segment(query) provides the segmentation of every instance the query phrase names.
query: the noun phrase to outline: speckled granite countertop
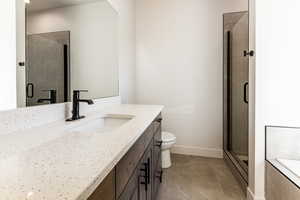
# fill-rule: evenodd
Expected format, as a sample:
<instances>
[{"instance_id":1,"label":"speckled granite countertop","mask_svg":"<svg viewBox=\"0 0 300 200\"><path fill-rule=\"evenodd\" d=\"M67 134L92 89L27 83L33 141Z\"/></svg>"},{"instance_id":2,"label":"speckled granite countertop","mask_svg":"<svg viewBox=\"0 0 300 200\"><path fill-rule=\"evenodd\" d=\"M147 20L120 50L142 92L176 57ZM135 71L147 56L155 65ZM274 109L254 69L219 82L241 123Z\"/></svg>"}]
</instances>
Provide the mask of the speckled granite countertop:
<instances>
[{"instance_id":1,"label":"speckled granite countertop","mask_svg":"<svg viewBox=\"0 0 300 200\"><path fill-rule=\"evenodd\" d=\"M100 111L90 114L85 119L75 122L68 122L60 121L43 126L1 136L0 139L0 190L1 200L83 200L88 198L89 196L141 135L154 119L162 110L163 106L133 105L115 105ZM102 133L90 132L72 132L70 129L84 124L89 121L107 114L112 114L131 115L135 116L132 120L111 132Z\"/></svg>"}]
</instances>

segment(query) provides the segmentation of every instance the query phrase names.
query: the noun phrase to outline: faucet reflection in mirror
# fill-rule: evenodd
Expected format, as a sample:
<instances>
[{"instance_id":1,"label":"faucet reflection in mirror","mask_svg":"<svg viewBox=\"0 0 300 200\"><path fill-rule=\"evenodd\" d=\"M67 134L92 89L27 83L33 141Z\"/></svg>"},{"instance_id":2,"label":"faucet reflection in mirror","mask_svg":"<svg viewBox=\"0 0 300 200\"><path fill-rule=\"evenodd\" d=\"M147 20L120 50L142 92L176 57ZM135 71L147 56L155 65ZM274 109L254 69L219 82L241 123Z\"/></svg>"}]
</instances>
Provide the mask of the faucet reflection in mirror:
<instances>
[{"instance_id":1,"label":"faucet reflection in mirror","mask_svg":"<svg viewBox=\"0 0 300 200\"><path fill-rule=\"evenodd\" d=\"M48 98L42 99L38 99L38 103L49 102L51 104L55 104L56 102L57 97L57 93L56 90L52 89L50 90L44 90L44 92L48 92L49 94L49 98L47 99Z\"/></svg>"}]
</instances>

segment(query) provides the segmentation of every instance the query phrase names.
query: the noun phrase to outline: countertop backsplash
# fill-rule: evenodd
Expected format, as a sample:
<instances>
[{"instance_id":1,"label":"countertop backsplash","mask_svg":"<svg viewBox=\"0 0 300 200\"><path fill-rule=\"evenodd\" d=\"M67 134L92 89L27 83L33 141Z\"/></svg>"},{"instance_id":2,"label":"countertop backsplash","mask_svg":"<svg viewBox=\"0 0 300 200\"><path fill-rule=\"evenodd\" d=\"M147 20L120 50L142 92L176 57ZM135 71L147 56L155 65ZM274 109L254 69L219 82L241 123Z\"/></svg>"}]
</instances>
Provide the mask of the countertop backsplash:
<instances>
[{"instance_id":1,"label":"countertop backsplash","mask_svg":"<svg viewBox=\"0 0 300 200\"><path fill-rule=\"evenodd\" d=\"M5 135L13 132L20 131L26 129L41 126L53 122L61 120L65 120L67 118L71 116L72 103L63 103L61 104L47 105L31 107L15 109L14 110L2 111L0 113L0 135ZM95 105L89 105L83 104L85 103L80 104L80 111L82 115L92 112L96 110L100 110L108 106L122 103L121 102L121 98L118 96L114 97L111 97L99 99L94 100Z\"/></svg>"}]
</instances>

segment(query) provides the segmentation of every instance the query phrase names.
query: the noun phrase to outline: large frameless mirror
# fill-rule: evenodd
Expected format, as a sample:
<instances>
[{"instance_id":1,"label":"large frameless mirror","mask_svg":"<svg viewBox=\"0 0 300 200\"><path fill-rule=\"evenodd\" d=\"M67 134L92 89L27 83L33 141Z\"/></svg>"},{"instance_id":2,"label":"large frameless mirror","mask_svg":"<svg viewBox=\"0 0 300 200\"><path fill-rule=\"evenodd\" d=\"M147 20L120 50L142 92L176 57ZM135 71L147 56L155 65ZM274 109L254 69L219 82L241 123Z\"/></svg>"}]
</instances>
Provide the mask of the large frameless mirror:
<instances>
[{"instance_id":1,"label":"large frameless mirror","mask_svg":"<svg viewBox=\"0 0 300 200\"><path fill-rule=\"evenodd\" d=\"M107 0L32 0L26 2L26 40L25 44L26 56L26 61L24 66L18 66L24 68L23 74L18 73L17 77L25 80L18 84L17 93L17 97L18 107L33 106L39 105L61 103L71 101L73 90L88 90L88 92L81 94L83 98L95 99L119 95L118 52L118 14Z\"/></svg>"}]
</instances>

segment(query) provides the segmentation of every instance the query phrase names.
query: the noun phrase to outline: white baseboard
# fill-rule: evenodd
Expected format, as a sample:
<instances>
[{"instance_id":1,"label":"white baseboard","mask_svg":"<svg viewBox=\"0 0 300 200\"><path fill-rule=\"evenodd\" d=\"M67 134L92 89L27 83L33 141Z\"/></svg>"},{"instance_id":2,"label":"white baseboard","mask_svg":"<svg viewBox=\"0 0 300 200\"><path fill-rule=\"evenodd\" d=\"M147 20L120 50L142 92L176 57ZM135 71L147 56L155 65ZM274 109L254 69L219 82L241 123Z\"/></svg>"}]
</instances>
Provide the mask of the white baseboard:
<instances>
[{"instance_id":1,"label":"white baseboard","mask_svg":"<svg viewBox=\"0 0 300 200\"><path fill-rule=\"evenodd\" d=\"M263 197L256 197L253 193L249 187L247 189L247 200L265 200L265 198Z\"/></svg>"},{"instance_id":2,"label":"white baseboard","mask_svg":"<svg viewBox=\"0 0 300 200\"><path fill-rule=\"evenodd\" d=\"M215 158L223 158L223 150L219 149L209 148L204 148L192 146L176 145L172 148L171 152L177 154L190 155L206 157Z\"/></svg>"}]
</instances>

